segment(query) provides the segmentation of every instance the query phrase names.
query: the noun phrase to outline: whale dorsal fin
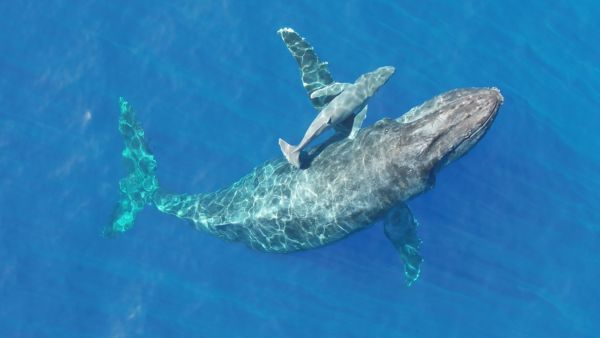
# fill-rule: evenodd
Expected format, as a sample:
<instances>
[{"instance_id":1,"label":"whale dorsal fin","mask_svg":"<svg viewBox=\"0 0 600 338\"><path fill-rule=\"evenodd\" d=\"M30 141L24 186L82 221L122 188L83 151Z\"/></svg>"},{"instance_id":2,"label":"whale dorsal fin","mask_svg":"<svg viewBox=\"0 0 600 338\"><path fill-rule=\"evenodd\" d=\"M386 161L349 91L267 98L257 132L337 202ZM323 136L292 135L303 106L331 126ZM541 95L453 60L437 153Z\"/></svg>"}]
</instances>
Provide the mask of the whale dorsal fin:
<instances>
[{"instance_id":1,"label":"whale dorsal fin","mask_svg":"<svg viewBox=\"0 0 600 338\"><path fill-rule=\"evenodd\" d=\"M326 86L314 91L310 94L310 98L313 99L323 97L330 97L328 96L334 97L338 95L352 84L346 83L342 83L334 82L334 83Z\"/></svg>"},{"instance_id":2,"label":"whale dorsal fin","mask_svg":"<svg viewBox=\"0 0 600 338\"><path fill-rule=\"evenodd\" d=\"M296 61L300 68L303 85L310 98L312 93L322 88L334 83L334 81L328 69L327 62L321 61L315 52L313 46L291 28L281 28L276 32L280 35L286 46ZM320 96L311 99L311 103L318 112L328 103L332 100L334 96Z\"/></svg>"}]
</instances>

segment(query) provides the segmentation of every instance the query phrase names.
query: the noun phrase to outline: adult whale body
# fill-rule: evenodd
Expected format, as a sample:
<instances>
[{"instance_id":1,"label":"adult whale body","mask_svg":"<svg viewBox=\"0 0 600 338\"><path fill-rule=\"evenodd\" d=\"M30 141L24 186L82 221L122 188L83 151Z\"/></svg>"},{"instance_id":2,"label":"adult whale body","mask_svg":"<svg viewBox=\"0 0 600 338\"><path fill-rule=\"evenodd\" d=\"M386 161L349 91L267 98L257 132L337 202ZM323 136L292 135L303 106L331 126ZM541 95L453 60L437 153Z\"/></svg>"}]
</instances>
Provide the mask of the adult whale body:
<instances>
[{"instance_id":1,"label":"adult whale body","mask_svg":"<svg viewBox=\"0 0 600 338\"><path fill-rule=\"evenodd\" d=\"M282 253L319 247L340 239L379 220L383 220L385 233L399 253L404 264L406 280L409 285L418 278L420 270L419 240L416 233L417 223L404 202L432 187L436 172L470 150L489 128L503 99L496 88L469 88L449 91L433 98L396 119L382 119L372 126L361 129L354 138L334 137L323 145L309 151L310 165L305 171L294 168L283 158L266 162L230 186L214 192L197 194L171 194L160 189L156 173L156 161L146 145L142 128L135 118L132 107L121 98L119 128L125 140L124 158L130 163L129 175L120 181L121 198L117 206L112 223L106 230L107 234L124 232L132 227L136 214L147 205L153 205L163 212L192 221L196 229L208 232L225 239L243 242L255 249ZM309 44L291 29L278 31L301 67L304 86L309 94L333 82L325 63L320 61ZM313 105L319 110L327 103L328 97L312 98Z\"/></svg>"}]
</instances>

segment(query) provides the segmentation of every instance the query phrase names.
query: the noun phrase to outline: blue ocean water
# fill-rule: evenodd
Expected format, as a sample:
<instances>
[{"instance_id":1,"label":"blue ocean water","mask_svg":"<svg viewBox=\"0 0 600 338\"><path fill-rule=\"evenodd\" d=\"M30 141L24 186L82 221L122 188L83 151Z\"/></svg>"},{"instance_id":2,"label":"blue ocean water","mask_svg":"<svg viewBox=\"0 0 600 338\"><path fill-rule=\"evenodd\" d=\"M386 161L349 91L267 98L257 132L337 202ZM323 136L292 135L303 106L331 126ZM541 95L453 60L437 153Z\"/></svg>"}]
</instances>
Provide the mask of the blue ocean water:
<instances>
[{"instance_id":1,"label":"blue ocean water","mask_svg":"<svg viewBox=\"0 0 600 338\"><path fill-rule=\"evenodd\" d=\"M596 1L382 1L140 1L4 1L0 5L0 337L597 337L600 333L600 150L600 89L600 4ZM396 117L434 95L453 88L473 86L498 86L506 99L491 130L469 154L440 173L435 188L409 203L419 222L424 260L421 278L410 288L405 287L401 263L379 224L322 249L286 255L265 254L194 231L185 222L149 209L139 215L135 228L114 240L100 235L111 216L124 170L120 153L124 144L117 130L118 96L124 96L134 105L158 162L161 184L176 192L207 192L228 185L262 162L280 156L277 137L299 140L314 114L300 83L298 68L275 31L288 25L311 41L338 81L348 81L381 65L395 65L397 74L370 103L367 125L384 117Z\"/></svg>"}]
</instances>

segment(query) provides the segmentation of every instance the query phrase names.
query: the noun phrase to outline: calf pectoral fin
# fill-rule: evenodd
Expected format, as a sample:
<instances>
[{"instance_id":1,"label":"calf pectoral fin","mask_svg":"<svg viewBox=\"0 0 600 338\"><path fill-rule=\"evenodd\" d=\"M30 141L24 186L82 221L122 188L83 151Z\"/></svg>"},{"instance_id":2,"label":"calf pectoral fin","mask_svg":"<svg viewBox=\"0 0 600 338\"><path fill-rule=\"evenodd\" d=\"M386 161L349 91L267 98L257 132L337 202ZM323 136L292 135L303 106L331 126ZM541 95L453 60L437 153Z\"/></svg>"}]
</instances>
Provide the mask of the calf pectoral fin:
<instances>
[{"instance_id":1,"label":"calf pectoral fin","mask_svg":"<svg viewBox=\"0 0 600 338\"><path fill-rule=\"evenodd\" d=\"M353 139L356 137L357 133L360 129L365 118L366 118L367 106L366 106L356 115L351 115L341 122L335 125L334 126L335 131L343 138L347 137Z\"/></svg>"},{"instance_id":2,"label":"calf pectoral fin","mask_svg":"<svg viewBox=\"0 0 600 338\"><path fill-rule=\"evenodd\" d=\"M419 277L420 271L420 265L422 259L419 253L419 248L421 241L418 237L416 231L418 224L408 207L404 204L400 204L389 211L384 220L384 230L386 235L398 252L404 265L404 269L407 285L410 286Z\"/></svg>"},{"instance_id":3,"label":"calf pectoral fin","mask_svg":"<svg viewBox=\"0 0 600 338\"><path fill-rule=\"evenodd\" d=\"M312 45L300 35L290 28L282 28L277 31L286 45L286 46L296 61L301 71L302 82L307 94L319 89L334 82L328 68L327 62L321 61L317 55ZM310 99L315 109L319 111L331 100L327 98Z\"/></svg>"},{"instance_id":4,"label":"calf pectoral fin","mask_svg":"<svg viewBox=\"0 0 600 338\"><path fill-rule=\"evenodd\" d=\"M349 86L352 84L346 83L340 83L334 82L336 83L331 84L319 89L314 91L310 94L310 98L313 99L321 97L324 97L337 96Z\"/></svg>"},{"instance_id":5,"label":"calf pectoral fin","mask_svg":"<svg viewBox=\"0 0 600 338\"><path fill-rule=\"evenodd\" d=\"M368 105L365 105L363 109L355 116L353 122L352 129L348 138L353 139L355 138L362 125L363 121L365 120L367 111L368 109Z\"/></svg>"}]
</instances>

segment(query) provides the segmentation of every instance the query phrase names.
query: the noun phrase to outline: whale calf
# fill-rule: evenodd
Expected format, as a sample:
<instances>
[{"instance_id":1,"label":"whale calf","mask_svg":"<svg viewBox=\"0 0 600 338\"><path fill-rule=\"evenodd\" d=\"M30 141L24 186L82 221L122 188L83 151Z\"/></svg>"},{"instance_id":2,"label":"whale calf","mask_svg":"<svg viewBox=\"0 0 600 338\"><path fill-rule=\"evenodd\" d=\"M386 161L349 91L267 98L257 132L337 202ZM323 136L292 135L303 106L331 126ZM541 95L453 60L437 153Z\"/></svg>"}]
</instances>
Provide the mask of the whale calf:
<instances>
[{"instance_id":1,"label":"whale calf","mask_svg":"<svg viewBox=\"0 0 600 338\"><path fill-rule=\"evenodd\" d=\"M395 71L396 68L389 66L379 68L372 72L361 75L353 84L343 83L335 83L311 92L309 97L312 99L319 97L334 97L318 114L316 118L312 121L299 145L294 147L290 145L282 139L279 139L279 144L284 155L289 162L296 167L300 169L300 154L303 148L326 130L330 128L334 128L341 123L351 119L352 126L352 130L349 137L354 138L366 116L367 110L367 102L378 90L383 85L388 81Z\"/></svg>"},{"instance_id":2,"label":"whale calf","mask_svg":"<svg viewBox=\"0 0 600 338\"><path fill-rule=\"evenodd\" d=\"M406 204L407 201L432 187L437 172L469 151L489 129L504 99L497 88L465 88L448 91L433 98L394 119L385 118L368 127L360 129L354 138L334 137L307 152L312 162L306 170L297 170L283 158L274 159L259 166L233 184L214 192L194 194L177 194L166 191L158 184L156 160L146 144L144 132L130 104L121 97L120 105L119 129L125 141L125 148L122 154L129 165L128 175L119 183L121 196L110 224L105 230L106 236L128 231L133 225L137 213L150 204L162 212L191 221L195 228L228 240L242 242L255 249L268 252L284 253L320 247L343 238L380 220L384 222L384 233L396 249L403 264L406 281L409 286L419 277L421 260L419 249L421 242L417 235L417 222ZM303 84L309 94L334 82L325 64L319 60L310 44L291 29L278 31L301 68ZM314 107L319 110L328 104L327 97L310 98Z\"/></svg>"}]
</instances>

